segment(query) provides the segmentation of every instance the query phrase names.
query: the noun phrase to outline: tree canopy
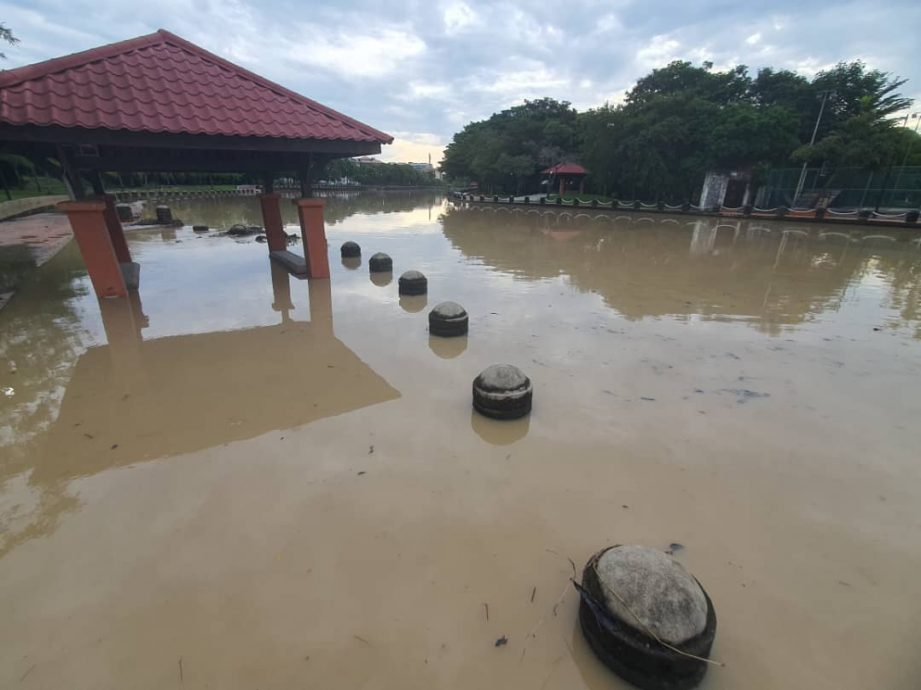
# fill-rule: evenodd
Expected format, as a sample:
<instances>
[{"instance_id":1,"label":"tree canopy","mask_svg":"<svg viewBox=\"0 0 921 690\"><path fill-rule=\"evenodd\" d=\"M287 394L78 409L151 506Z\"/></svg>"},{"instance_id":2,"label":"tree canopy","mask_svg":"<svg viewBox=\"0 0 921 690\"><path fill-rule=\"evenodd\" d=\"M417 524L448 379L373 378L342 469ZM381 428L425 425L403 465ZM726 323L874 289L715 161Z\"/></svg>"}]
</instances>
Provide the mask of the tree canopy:
<instances>
[{"instance_id":1,"label":"tree canopy","mask_svg":"<svg viewBox=\"0 0 921 690\"><path fill-rule=\"evenodd\" d=\"M747 170L758 176L767 168L789 166L806 161L816 165L878 168L895 160L913 136L892 118L912 103L898 92L906 80L869 68L860 61L841 63L808 79L788 70L761 69L752 77L744 64L719 72L708 62L698 66L685 61L675 61L639 79L620 105L606 105L578 113L568 103L546 98L516 106L464 127L446 148L442 169L450 178L475 180L485 189L496 192L536 192L541 168L563 161L578 161L590 169L590 190L623 197L671 201L694 200L707 170ZM824 99L822 118L814 146L808 145Z\"/></svg>"}]
</instances>

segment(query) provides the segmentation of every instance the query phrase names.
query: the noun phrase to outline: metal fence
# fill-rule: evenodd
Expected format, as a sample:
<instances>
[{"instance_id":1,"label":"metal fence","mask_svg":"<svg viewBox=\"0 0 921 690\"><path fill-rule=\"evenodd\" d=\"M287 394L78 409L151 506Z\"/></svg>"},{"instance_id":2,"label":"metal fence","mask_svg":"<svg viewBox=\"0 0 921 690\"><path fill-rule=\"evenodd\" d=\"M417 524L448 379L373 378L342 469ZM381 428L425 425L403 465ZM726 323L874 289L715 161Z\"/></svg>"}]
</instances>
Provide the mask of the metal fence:
<instances>
[{"instance_id":1,"label":"metal fence","mask_svg":"<svg viewBox=\"0 0 921 690\"><path fill-rule=\"evenodd\" d=\"M840 168L833 170L818 168L807 169L803 190L799 198L794 201L794 195L801 172L801 168L771 170L766 183L759 191L755 205L762 207L795 206L801 207L827 203L829 208L848 209L864 208L899 209L916 209L921 207L921 166L895 166L875 171L858 168Z\"/></svg>"}]
</instances>

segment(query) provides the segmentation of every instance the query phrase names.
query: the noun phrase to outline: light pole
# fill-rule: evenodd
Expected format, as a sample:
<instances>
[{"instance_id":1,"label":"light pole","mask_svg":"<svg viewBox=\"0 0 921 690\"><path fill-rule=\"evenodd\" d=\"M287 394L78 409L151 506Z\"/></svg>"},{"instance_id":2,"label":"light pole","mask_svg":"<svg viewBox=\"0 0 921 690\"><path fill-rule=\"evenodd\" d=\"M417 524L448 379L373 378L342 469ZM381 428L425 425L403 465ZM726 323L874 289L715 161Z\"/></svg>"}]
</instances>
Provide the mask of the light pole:
<instances>
[{"instance_id":1,"label":"light pole","mask_svg":"<svg viewBox=\"0 0 921 690\"><path fill-rule=\"evenodd\" d=\"M817 93L817 98L821 97L822 101L809 145L811 148L814 144L828 97L836 95L834 90L825 90ZM792 204L795 205L797 199L801 193L803 188L807 171L808 160L804 162L793 199Z\"/></svg>"}]
</instances>

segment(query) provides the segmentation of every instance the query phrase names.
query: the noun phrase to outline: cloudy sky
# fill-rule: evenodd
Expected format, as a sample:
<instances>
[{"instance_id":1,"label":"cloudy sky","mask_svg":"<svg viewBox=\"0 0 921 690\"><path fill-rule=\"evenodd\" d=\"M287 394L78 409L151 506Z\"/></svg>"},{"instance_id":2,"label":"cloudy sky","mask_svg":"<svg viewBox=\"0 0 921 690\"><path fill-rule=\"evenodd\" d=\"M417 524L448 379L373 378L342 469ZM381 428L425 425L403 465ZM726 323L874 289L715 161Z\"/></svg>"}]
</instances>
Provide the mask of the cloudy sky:
<instances>
[{"instance_id":1,"label":"cloudy sky","mask_svg":"<svg viewBox=\"0 0 921 690\"><path fill-rule=\"evenodd\" d=\"M32 0L0 3L0 20L22 40L20 45L1 48L8 55L4 67L14 67L165 28L243 66L396 136L395 145L385 148L385 160L437 161L453 133L467 123L529 98L547 96L570 101L579 109L618 101L637 78L673 59L710 60L719 68L739 64L793 69L808 76L841 60L862 59L871 66L909 78L905 94L921 98L921 52L917 39L921 24L921 4L915 0L856 0L822 4L788 0L757 2L717 0L685 1L580 0L535 2L457 0L297 2L293 0Z\"/></svg>"}]
</instances>

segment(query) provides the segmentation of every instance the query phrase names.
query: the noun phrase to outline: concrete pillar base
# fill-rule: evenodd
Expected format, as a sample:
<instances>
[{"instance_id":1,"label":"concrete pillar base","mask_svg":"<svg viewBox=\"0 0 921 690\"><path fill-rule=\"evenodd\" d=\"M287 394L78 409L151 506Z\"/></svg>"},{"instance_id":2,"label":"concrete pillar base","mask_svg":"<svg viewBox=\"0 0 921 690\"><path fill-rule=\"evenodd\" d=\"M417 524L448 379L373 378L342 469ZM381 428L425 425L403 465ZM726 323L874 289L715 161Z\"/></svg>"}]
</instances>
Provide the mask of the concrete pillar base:
<instances>
[{"instance_id":1,"label":"concrete pillar base","mask_svg":"<svg viewBox=\"0 0 921 690\"><path fill-rule=\"evenodd\" d=\"M114 248L106 221L106 201L69 201L58 204L58 209L67 214L69 221L95 291L98 297L102 298L127 296L128 292L119 261Z\"/></svg>"},{"instance_id":2,"label":"concrete pillar base","mask_svg":"<svg viewBox=\"0 0 921 690\"><path fill-rule=\"evenodd\" d=\"M298 208L308 278L328 279L330 275L323 211L325 203L321 200L313 198L304 198L293 201Z\"/></svg>"},{"instance_id":3,"label":"concrete pillar base","mask_svg":"<svg viewBox=\"0 0 921 690\"><path fill-rule=\"evenodd\" d=\"M268 248L270 252L286 250L287 245L287 237L284 230L284 224L282 219L279 194L272 193L260 196L260 201Z\"/></svg>"}]
</instances>

